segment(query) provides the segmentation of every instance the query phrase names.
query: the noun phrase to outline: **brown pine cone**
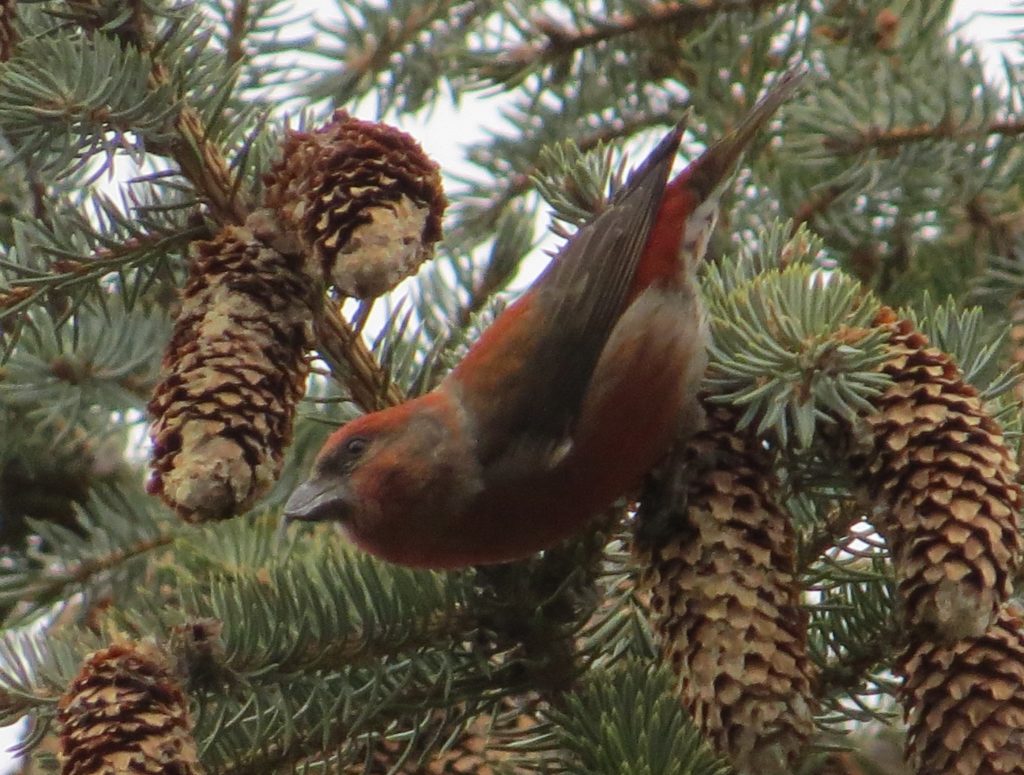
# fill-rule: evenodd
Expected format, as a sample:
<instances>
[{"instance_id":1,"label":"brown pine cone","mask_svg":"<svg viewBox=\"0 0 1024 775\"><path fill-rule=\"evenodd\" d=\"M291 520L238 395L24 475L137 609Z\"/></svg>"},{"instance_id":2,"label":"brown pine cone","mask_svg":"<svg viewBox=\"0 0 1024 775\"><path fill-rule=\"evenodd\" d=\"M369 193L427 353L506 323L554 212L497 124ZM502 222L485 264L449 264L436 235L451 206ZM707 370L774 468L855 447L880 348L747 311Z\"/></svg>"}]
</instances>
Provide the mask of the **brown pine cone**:
<instances>
[{"instance_id":1,"label":"brown pine cone","mask_svg":"<svg viewBox=\"0 0 1024 775\"><path fill-rule=\"evenodd\" d=\"M134 773L141 775L197 775L202 772L191 728L186 697L157 647L139 643L114 644L89 656L57 706L63 775L122 775Z\"/></svg>"},{"instance_id":2,"label":"brown pine cone","mask_svg":"<svg viewBox=\"0 0 1024 775\"><path fill-rule=\"evenodd\" d=\"M1020 524L1021 490L1016 481L1017 467L998 425L986 412L975 388L965 383L950 356L930 346L926 337L886 308L875 321L891 330L890 356L882 368L895 382L874 401L875 408L855 434L861 446L852 462L876 507L875 527L884 535L893 555L900 596L908 624L932 639L948 640L982 634L1011 590L1011 582L1020 564L1021 548Z\"/></svg>"},{"instance_id":3,"label":"brown pine cone","mask_svg":"<svg viewBox=\"0 0 1024 775\"><path fill-rule=\"evenodd\" d=\"M988 631L979 637L972 637L947 645L931 642L911 646L896 669L905 679L901 695L908 727L907 758L913 770L922 775L1024 775L1024 611L1012 603L1002 610Z\"/></svg>"},{"instance_id":4,"label":"brown pine cone","mask_svg":"<svg viewBox=\"0 0 1024 775\"><path fill-rule=\"evenodd\" d=\"M438 167L411 136L385 124L358 120L339 109L325 126L313 132L290 132L283 145L283 158L265 175L264 205L276 211L284 228L297 234L307 254L313 258L312 273L335 285L340 292L358 298L376 297L386 292L415 272L422 262L433 255L433 244L441 237L441 218L446 204Z\"/></svg>"},{"instance_id":5,"label":"brown pine cone","mask_svg":"<svg viewBox=\"0 0 1024 775\"><path fill-rule=\"evenodd\" d=\"M800 606L800 591L795 574L795 534L790 520L773 499L777 484L772 473L770 457L754 437L736 430L737 416L732 408L707 407L708 424L669 461L643 496L634 550L642 568L642 584L650 590L648 603L665 654L680 679L681 698L699 728L741 772L788 773L813 729L813 669L806 652L806 614Z\"/></svg>"},{"instance_id":6,"label":"brown pine cone","mask_svg":"<svg viewBox=\"0 0 1024 775\"><path fill-rule=\"evenodd\" d=\"M310 330L312 287L297 258L287 257L260 243L247 228L227 227L212 241L195 243L180 313L164 357L164 375L148 406L152 415L153 469L150 491L158 494L186 520L196 522L225 518L244 512L269 488L278 475L291 434L297 405L304 393L308 368L304 353L311 343Z\"/></svg>"}]
</instances>

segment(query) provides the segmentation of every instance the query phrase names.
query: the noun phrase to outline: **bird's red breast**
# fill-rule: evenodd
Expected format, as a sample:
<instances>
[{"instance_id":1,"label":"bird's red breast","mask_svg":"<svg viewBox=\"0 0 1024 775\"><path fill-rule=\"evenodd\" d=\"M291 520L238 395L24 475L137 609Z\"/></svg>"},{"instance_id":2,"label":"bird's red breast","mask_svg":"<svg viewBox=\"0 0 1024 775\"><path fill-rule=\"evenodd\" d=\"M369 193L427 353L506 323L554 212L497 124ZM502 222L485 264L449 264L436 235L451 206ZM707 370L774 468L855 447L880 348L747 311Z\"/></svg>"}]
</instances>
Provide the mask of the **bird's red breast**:
<instances>
[{"instance_id":1,"label":"bird's red breast","mask_svg":"<svg viewBox=\"0 0 1024 775\"><path fill-rule=\"evenodd\" d=\"M431 394L351 422L330 438L311 475L291 496L285 512L293 519L336 519L368 551L399 563L442 568L519 559L579 531L594 515L634 487L682 431L697 424L696 395L705 362L706 330L694 277L716 214L719 194L740 153L801 79L790 73L725 137L668 184L668 174L683 131L678 126L661 142L602 213L569 239L528 292L495 320L462 361Z\"/></svg>"}]
</instances>

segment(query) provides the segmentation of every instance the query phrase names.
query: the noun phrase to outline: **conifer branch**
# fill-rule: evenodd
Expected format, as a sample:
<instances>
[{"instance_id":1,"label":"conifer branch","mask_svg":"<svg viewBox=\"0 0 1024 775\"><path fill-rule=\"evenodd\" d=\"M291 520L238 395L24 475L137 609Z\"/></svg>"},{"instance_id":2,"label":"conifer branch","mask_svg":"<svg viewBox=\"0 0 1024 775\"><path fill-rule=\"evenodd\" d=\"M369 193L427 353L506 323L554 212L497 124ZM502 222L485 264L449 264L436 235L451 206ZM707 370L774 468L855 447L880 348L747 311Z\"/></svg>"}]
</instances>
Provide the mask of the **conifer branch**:
<instances>
[{"instance_id":1,"label":"conifer branch","mask_svg":"<svg viewBox=\"0 0 1024 775\"><path fill-rule=\"evenodd\" d=\"M826 149L840 156L852 155L871 149L883 151L895 149L908 144L938 140L965 140L994 135L1012 138L1024 134L1024 120L1009 119L996 121L984 126L956 126L948 119L936 124L923 124L915 126L898 126L887 129L875 126L860 129L850 136L842 137L833 136L824 138L823 143Z\"/></svg>"},{"instance_id":2,"label":"conifer branch","mask_svg":"<svg viewBox=\"0 0 1024 775\"><path fill-rule=\"evenodd\" d=\"M229 20L229 35L225 46L228 65L233 65L242 60L245 55L243 40L247 30L250 5L249 0L236 0L233 5Z\"/></svg>"},{"instance_id":3,"label":"conifer branch","mask_svg":"<svg viewBox=\"0 0 1024 775\"><path fill-rule=\"evenodd\" d=\"M862 519L865 511L865 505L853 500L835 506L826 514L822 525L799 548L797 559L797 573L801 575L806 574L822 554L830 547L836 545L856 522Z\"/></svg>"},{"instance_id":4,"label":"conifer branch","mask_svg":"<svg viewBox=\"0 0 1024 775\"><path fill-rule=\"evenodd\" d=\"M395 106L402 112L416 111L436 94L442 80L456 91L462 78L456 73L458 53L475 27L499 5L492 0L396 0L385 5L366 2L347 3L340 7L346 21L343 25L319 24L320 31L335 39L333 47L320 53L338 62L339 72L310 71L311 81L306 95L314 99L329 98L335 105L343 105L362 97L375 87L379 111Z\"/></svg>"},{"instance_id":5,"label":"conifer branch","mask_svg":"<svg viewBox=\"0 0 1024 775\"><path fill-rule=\"evenodd\" d=\"M165 145L151 140L146 148L153 153L170 156L177 164L183 176L190 181L209 206L215 219L222 224L242 224L252 205L245 193L241 191L223 154L209 139L207 130L196 108L182 100L179 113L172 121L177 137ZM113 32L126 43L153 57L149 80L150 86L154 91L172 84L171 71L158 55L152 33L153 26L142 2L132 2L130 18ZM88 28L89 20L78 20L83 27Z\"/></svg>"},{"instance_id":6,"label":"conifer branch","mask_svg":"<svg viewBox=\"0 0 1024 775\"><path fill-rule=\"evenodd\" d=\"M460 227L488 231L494 227L503 212L513 201L529 192L534 186L533 179L540 170L535 161L530 167L504 177L506 182L480 209L460 213ZM680 111L676 109L669 112L635 113L616 117L594 129L582 133L573 140L582 154L600 145L629 137L641 130L670 125L679 119ZM536 141L526 138L523 145ZM478 307L487 299L478 299Z\"/></svg>"},{"instance_id":7,"label":"conifer branch","mask_svg":"<svg viewBox=\"0 0 1024 775\"><path fill-rule=\"evenodd\" d=\"M969 224L989 236L995 253L1001 257L1012 260L1016 257L1018 242L1024 227L1021 221L1022 213L1018 211L1005 215L991 212L988 204L980 194L975 194L963 205ZM1024 121L1021 121L1021 128L1024 133Z\"/></svg>"},{"instance_id":8,"label":"conifer branch","mask_svg":"<svg viewBox=\"0 0 1024 775\"><path fill-rule=\"evenodd\" d=\"M784 0L712 0L708 2L674 2L654 3L642 13L621 13L576 29L568 29L548 17L540 17L534 23L535 32L545 38L543 42L517 46L498 56L493 66L480 67L480 73L485 76L510 68L526 69L539 63L568 56L583 48L612 40L619 37L675 24L677 35L682 36L720 14L740 12L758 12L766 8L784 4Z\"/></svg>"},{"instance_id":9,"label":"conifer branch","mask_svg":"<svg viewBox=\"0 0 1024 775\"><path fill-rule=\"evenodd\" d=\"M190 242L208 235L208 230L201 226L171 234L155 232L131 238L117 245L102 248L87 256L72 257L67 255L54 261L47 273L34 273L0 293L0 320L15 314L39 302L41 298L52 292L65 290L82 283L91 283L113 272L124 272L147 260L155 253L165 253L184 248ZM16 271L24 271L24 267L10 267Z\"/></svg>"},{"instance_id":10,"label":"conifer branch","mask_svg":"<svg viewBox=\"0 0 1024 775\"><path fill-rule=\"evenodd\" d=\"M0 62L8 61L12 56L19 39L18 33L14 25L14 18L16 14L16 0L0 0Z\"/></svg>"},{"instance_id":11,"label":"conifer branch","mask_svg":"<svg viewBox=\"0 0 1024 775\"><path fill-rule=\"evenodd\" d=\"M855 693L873 668L882 664L903 645L894 637L875 637L866 648L859 649L846 660L825 665L820 669L815 686L815 695L823 700ZM889 634L895 636L894 632Z\"/></svg>"},{"instance_id":12,"label":"conifer branch","mask_svg":"<svg viewBox=\"0 0 1024 775\"><path fill-rule=\"evenodd\" d=\"M224 155L208 138L206 129L196 109L185 103L174 124L181 138L166 149L178 164L181 172L206 200L215 219L222 225L243 224L254 206L251 198L241 190ZM377 362L359 335L334 310L326 311L316 328L320 347L331 354L332 367L345 363L345 371L352 375L353 396L363 409L382 408L385 395L392 404L401 401L400 393L392 392L387 374ZM170 71L162 64L155 60L151 81L155 87L168 82ZM232 15L232 35L245 26L242 2Z\"/></svg>"},{"instance_id":13,"label":"conifer branch","mask_svg":"<svg viewBox=\"0 0 1024 775\"><path fill-rule=\"evenodd\" d=\"M37 581L29 583L19 590L19 598L26 600L52 599L62 591L75 586L83 585L101 574L114 569L133 559L170 545L176 539L176 532L167 531L160 534L143 539L127 546L117 546L108 554L90 557L82 560L62 573L52 571L39 577Z\"/></svg>"},{"instance_id":14,"label":"conifer branch","mask_svg":"<svg viewBox=\"0 0 1024 775\"><path fill-rule=\"evenodd\" d=\"M419 669L410 661L378 668L372 679L377 688L370 696L359 690L355 697L338 697L336 707L323 709L328 712L309 719L306 725L288 722L290 734L282 734L260 739L251 749L232 751L236 755L210 766L210 770L221 775L260 775L296 765L311 757L346 749L362 735L381 730L393 718L414 709L418 712L444 711L461 702L484 704L497 696L523 693L537 680L534 671L527 664L517 663L514 670L497 669L471 674L459 656L440 658L431 668L439 672L433 676ZM335 676L327 675L313 693L321 695ZM315 696L303 701L310 703L301 709L308 715L311 704L326 700L324 696ZM336 688L341 692L352 691L340 685Z\"/></svg>"},{"instance_id":15,"label":"conifer branch","mask_svg":"<svg viewBox=\"0 0 1024 775\"><path fill-rule=\"evenodd\" d=\"M194 186L210 207L214 217L220 224L243 224L252 206L251 200L239 187L224 156L215 145L208 140L206 129L196 109L185 104L174 123L180 138L173 142L168 150L178 165L181 172ZM154 71L154 83L159 84L161 67Z\"/></svg>"},{"instance_id":16,"label":"conifer branch","mask_svg":"<svg viewBox=\"0 0 1024 775\"><path fill-rule=\"evenodd\" d=\"M366 411L373 411L401 403L404 397L401 389L378 363L371 351L367 348L358 331L348 322L343 319L336 308L325 304L314 321L314 329L318 344L318 350L335 374L344 375L343 381L355 402Z\"/></svg>"},{"instance_id":17,"label":"conifer branch","mask_svg":"<svg viewBox=\"0 0 1024 775\"><path fill-rule=\"evenodd\" d=\"M848 185L832 184L824 188L814 191L793 210L790 234L794 236L803 224L809 224L816 217L826 212L842 195L849 187Z\"/></svg>"},{"instance_id":18,"label":"conifer branch","mask_svg":"<svg viewBox=\"0 0 1024 775\"><path fill-rule=\"evenodd\" d=\"M407 14L391 14L385 34L379 37L367 36L365 47L361 50L347 51L345 66L349 77L352 81L357 82L386 68L392 56L410 43L440 16L452 12L457 5L467 5L461 0L442 0L441 2L412 4ZM478 3L468 3L470 13L476 12Z\"/></svg>"}]
</instances>

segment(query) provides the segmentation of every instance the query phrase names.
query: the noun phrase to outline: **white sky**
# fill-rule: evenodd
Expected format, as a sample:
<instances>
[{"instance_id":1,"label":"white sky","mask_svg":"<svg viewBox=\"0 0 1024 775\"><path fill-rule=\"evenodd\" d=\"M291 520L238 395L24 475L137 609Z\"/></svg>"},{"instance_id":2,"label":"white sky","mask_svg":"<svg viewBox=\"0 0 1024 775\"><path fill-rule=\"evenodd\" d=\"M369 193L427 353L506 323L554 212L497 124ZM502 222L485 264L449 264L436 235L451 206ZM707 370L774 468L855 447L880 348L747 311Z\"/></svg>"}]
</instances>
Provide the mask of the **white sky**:
<instances>
[{"instance_id":1,"label":"white sky","mask_svg":"<svg viewBox=\"0 0 1024 775\"><path fill-rule=\"evenodd\" d=\"M484 100L470 96L463 99L457 112L445 100L427 116L402 120L401 127L415 136L423 145L428 154L438 162L442 169L455 170L466 169L462 149L485 136L484 127L496 125L499 121L493 107ZM1016 30L997 13L1010 9L1013 0L960 0L955 5L954 18L967 24L965 31L966 36L984 44L986 63L992 76L999 77L1001 55L1020 60L1022 52L1020 43L1007 40ZM0 775L13 772L17 763L6 749L17 740L19 725L0 729ZM295 4L297 10L304 6L312 10L322 11L327 4L317 0L297 0Z\"/></svg>"}]
</instances>

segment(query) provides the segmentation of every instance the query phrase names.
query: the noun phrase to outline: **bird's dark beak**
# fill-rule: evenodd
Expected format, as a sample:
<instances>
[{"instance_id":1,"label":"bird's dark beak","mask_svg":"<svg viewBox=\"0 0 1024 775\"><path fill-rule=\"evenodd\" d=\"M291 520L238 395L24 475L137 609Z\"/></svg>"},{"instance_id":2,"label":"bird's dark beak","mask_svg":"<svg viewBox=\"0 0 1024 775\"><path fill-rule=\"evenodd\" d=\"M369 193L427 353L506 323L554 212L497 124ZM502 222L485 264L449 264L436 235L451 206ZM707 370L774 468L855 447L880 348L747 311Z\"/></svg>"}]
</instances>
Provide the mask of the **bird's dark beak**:
<instances>
[{"instance_id":1,"label":"bird's dark beak","mask_svg":"<svg viewBox=\"0 0 1024 775\"><path fill-rule=\"evenodd\" d=\"M689 165L683 174L687 176L687 183L701 201L708 199L729 176L752 139L761 131L780 106L790 98L803 80L805 73L802 69L791 69L781 76L756 105L722 138L709 147L700 157Z\"/></svg>"},{"instance_id":2,"label":"bird's dark beak","mask_svg":"<svg viewBox=\"0 0 1024 775\"><path fill-rule=\"evenodd\" d=\"M342 521L348 516L352 507L351 497L347 487L337 480L324 478L314 475L296 488L284 506L284 524L296 521Z\"/></svg>"}]
</instances>

